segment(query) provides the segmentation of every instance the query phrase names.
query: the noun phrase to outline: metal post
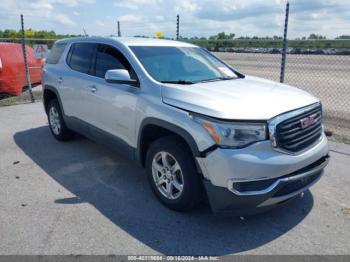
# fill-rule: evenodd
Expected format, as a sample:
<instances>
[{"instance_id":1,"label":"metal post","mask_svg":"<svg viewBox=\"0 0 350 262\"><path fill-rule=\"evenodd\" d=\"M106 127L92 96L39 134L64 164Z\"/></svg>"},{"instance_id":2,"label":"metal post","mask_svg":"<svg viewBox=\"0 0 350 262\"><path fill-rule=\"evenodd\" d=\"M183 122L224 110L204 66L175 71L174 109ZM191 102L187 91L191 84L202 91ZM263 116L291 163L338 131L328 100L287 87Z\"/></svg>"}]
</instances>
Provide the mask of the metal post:
<instances>
[{"instance_id":1,"label":"metal post","mask_svg":"<svg viewBox=\"0 0 350 262\"><path fill-rule=\"evenodd\" d=\"M35 102L34 95L33 97L32 87L31 83L29 70L27 60L26 50L25 43L25 34L24 25L23 16L22 14L20 15L21 19L21 23L22 37L21 41L23 54L25 71L26 75L27 84L28 86L31 99L32 103Z\"/></svg>"},{"instance_id":2,"label":"metal post","mask_svg":"<svg viewBox=\"0 0 350 262\"><path fill-rule=\"evenodd\" d=\"M85 29L86 28L83 28L84 36L87 37L88 37L88 35Z\"/></svg>"},{"instance_id":3,"label":"metal post","mask_svg":"<svg viewBox=\"0 0 350 262\"><path fill-rule=\"evenodd\" d=\"M177 20L176 33L176 40L179 40L179 13L177 16Z\"/></svg>"},{"instance_id":4,"label":"metal post","mask_svg":"<svg viewBox=\"0 0 350 262\"><path fill-rule=\"evenodd\" d=\"M289 9L289 2L287 2L286 7L285 21L284 32L283 46L281 62L281 63L280 82L282 83L284 82L285 74L286 55L288 45L287 34L288 27Z\"/></svg>"},{"instance_id":5,"label":"metal post","mask_svg":"<svg viewBox=\"0 0 350 262\"><path fill-rule=\"evenodd\" d=\"M118 37L121 37L120 25L120 21L117 21L118 31Z\"/></svg>"}]
</instances>

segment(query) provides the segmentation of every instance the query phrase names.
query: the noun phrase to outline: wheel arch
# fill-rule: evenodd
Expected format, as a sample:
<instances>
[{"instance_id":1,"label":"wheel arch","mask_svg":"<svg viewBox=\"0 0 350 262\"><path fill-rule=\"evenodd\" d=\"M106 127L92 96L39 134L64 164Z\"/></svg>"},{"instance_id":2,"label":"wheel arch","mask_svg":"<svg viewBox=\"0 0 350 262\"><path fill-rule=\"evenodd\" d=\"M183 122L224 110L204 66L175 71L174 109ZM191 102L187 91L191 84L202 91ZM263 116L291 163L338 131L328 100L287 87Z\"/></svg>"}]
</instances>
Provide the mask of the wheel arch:
<instances>
[{"instance_id":1,"label":"wheel arch","mask_svg":"<svg viewBox=\"0 0 350 262\"><path fill-rule=\"evenodd\" d=\"M194 157L201 155L197 145L194 139L190 133L184 129L176 125L163 120L158 119L154 118L146 118L141 123L138 136L137 153L136 157L140 165L144 167L145 165L145 160L148 148L152 142L161 137L169 135L175 135L182 139L186 144L190 150Z\"/></svg>"},{"instance_id":2,"label":"wheel arch","mask_svg":"<svg viewBox=\"0 0 350 262\"><path fill-rule=\"evenodd\" d=\"M63 115L64 116L65 116L64 111L60 97L58 92L56 88L50 85L45 85L43 89L43 103L46 114L48 113L48 109L47 107L49 103L52 99L57 99L61 110Z\"/></svg>"}]
</instances>

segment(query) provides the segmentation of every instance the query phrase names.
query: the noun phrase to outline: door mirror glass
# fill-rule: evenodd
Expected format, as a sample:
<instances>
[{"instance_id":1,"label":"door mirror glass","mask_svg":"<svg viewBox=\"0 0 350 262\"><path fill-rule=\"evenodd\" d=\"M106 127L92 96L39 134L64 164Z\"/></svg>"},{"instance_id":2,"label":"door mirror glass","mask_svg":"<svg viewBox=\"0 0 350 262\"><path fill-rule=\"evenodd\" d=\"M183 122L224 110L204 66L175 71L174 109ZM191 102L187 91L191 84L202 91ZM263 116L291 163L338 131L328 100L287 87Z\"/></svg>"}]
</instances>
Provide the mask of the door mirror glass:
<instances>
[{"instance_id":1,"label":"door mirror glass","mask_svg":"<svg viewBox=\"0 0 350 262\"><path fill-rule=\"evenodd\" d=\"M111 69L113 70L108 70L105 75L105 80L109 83L116 83L123 84L136 85L137 83L137 81L133 79L130 78L130 75L128 71L124 69Z\"/></svg>"}]
</instances>

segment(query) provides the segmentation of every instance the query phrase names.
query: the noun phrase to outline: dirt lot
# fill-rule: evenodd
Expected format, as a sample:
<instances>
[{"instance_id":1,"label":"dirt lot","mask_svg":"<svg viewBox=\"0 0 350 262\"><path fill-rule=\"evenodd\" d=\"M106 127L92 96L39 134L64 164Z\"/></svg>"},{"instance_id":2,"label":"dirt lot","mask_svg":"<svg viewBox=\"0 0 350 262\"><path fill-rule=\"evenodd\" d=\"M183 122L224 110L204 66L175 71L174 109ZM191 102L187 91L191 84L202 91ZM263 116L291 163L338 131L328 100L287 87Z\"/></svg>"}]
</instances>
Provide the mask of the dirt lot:
<instances>
[{"instance_id":1,"label":"dirt lot","mask_svg":"<svg viewBox=\"0 0 350 262\"><path fill-rule=\"evenodd\" d=\"M317 97L321 99L325 110L327 123L329 127L334 128L336 127L350 136L350 56L336 56L314 55L287 55L285 82L303 89L313 94ZM257 54L235 53L216 53L216 55L223 59L233 66L242 73L267 78L272 80L279 81L280 71L281 55L277 54Z\"/></svg>"},{"instance_id":2,"label":"dirt lot","mask_svg":"<svg viewBox=\"0 0 350 262\"><path fill-rule=\"evenodd\" d=\"M0 107L0 254L172 254L195 255L262 254L350 254L350 197L349 193L350 179L348 168L350 159L350 146L332 143L331 161L323 178L301 198L271 212L242 220L236 217L214 216L205 204L191 213L176 213L165 208L155 199L149 187L143 170L112 152L84 138L65 143L55 141L47 128L47 120L41 103Z\"/></svg>"}]
</instances>

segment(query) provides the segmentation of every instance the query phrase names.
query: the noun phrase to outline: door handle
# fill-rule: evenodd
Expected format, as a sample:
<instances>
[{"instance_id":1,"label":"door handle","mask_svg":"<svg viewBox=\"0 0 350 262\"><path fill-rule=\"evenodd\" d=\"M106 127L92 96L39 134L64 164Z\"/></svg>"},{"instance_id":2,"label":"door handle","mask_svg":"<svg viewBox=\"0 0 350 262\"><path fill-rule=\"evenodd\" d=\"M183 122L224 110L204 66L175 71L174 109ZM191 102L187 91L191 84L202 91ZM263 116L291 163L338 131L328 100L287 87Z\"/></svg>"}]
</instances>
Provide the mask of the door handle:
<instances>
[{"instance_id":1,"label":"door handle","mask_svg":"<svg viewBox=\"0 0 350 262\"><path fill-rule=\"evenodd\" d=\"M89 88L92 93L94 93L98 90L97 89L95 85L91 85L93 86L89 86L91 87Z\"/></svg>"},{"instance_id":2,"label":"door handle","mask_svg":"<svg viewBox=\"0 0 350 262\"><path fill-rule=\"evenodd\" d=\"M63 78L61 77L59 77L57 81L58 83L62 83L63 82Z\"/></svg>"}]
</instances>

